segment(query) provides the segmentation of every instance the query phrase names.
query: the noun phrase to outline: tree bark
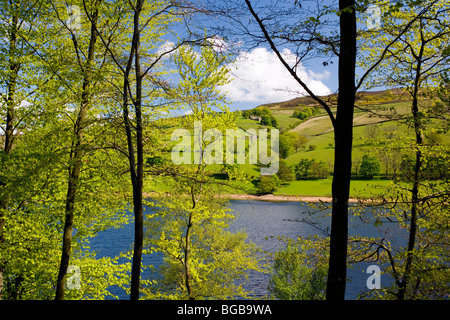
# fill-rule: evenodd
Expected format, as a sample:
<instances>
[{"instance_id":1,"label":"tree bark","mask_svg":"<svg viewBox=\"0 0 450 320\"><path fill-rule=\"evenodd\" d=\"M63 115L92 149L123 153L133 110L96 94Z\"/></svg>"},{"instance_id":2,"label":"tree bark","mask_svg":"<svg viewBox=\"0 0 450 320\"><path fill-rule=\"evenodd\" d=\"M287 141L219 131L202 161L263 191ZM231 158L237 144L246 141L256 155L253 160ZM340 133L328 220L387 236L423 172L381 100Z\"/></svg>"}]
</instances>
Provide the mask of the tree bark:
<instances>
[{"instance_id":1,"label":"tree bark","mask_svg":"<svg viewBox=\"0 0 450 320\"><path fill-rule=\"evenodd\" d=\"M5 136L4 153L7 154L11 153L12 148L15 135L14 132L15 108L16 98L16 92L18 73L21 65L16 60L17 33L19 20L17 14L13 14L10 32L9 50L10 59L9 57L10 73L9 80L7 86L6 109L6 127ZM6 262L0 260L0 300L2 300L4 285L4 279L3 275ZM3 230L5 225L5 220L4 213L0 210L0 244L4 242ZM8 196L6 194L0 201L0 209L7 209ZM4 182L0 180L0 186L5 186Z\"/></svg>"},{"instance_id":2,"label":"tree bark","mask_svg":"<svg viewBox=\"0 0 450 320\"><path fill-rule=\"evenodd\" d=\"M425 44L422 40L419 53L416 57L417 65L415 69L416 73L415 76L411 110L413 117L416 145L417 148L416 153L416 159L414 167L413 185L411 192L411 209L410 226L408 242L407 253L403 278L399 285L399 289L397 296L399 300L404 300L408 283L409 283L413 261L414 255L414 249L416 240L417 226L417 221L419 206L419 195L420 173L423 160L423 156L420 147L423 146L423 132L422 117L418 108L418 91L420 86L420 82L422 65L422 61Z\"/></svg>"},{"instance_id":3,"label":"tree bark","mask_svg":"<svg viewBox=\"0 0 450 320\"><path fill-rule=\"evenodd\" d=\"M136 98L134 102L136 119L136 143L137 163L136 171L131 169L132 178L133 198L135 222L135 236L132 266L131 281L130 300L139 300L140 272L143 247L143 199L142 195L143 181L143 168L144 164L143 155L143 136L142 113L142 76L140 58L140 36L139 21L141 12L143 7L144 1L139 0L136 4L134 18L134 34L133 36L136 79ZM129 148L130 154L134 161L134 150ZM131 126L126 126L127 130L131 130ZM131 137L131 131L126 134Z\"/></svg>"},{"instance_id":4,"label":"tree bark","mask_svg":"<svg viewBox=\"0 0 450 320\"><path fill-rule=\"evenodd\" d=\"M330 253L326 295L326 300L345 300L347 257L348 219L348 206L352 161L353 118L355 94L356 38L356 24L355 1L349 0L340 0L338 9L352 8L351 12L342 12L340 16L340 46L338 80L339 88L335 127L335 154L334 171L332 185L332 196L333 200L332 208L330 247Z\"/></svg>"},{"instance_id":5,"label":"tree bark","mask_svg":"<svg viewBox=\"0 0 450 320\"><path fill-rule=\"evenodd\" d=\"M192 213L193 212L189 213L188 224L186 230L185 247L184 251L185 251L184 265L185 271L185 283L189 299L194 301L194 297L192 295L191 280L191 276L189 263L190 255L190 243L191 239L192 223ZM193 200L194 199L194 195L192 195ZM195 206L195 201L194 203L194 208Z\"/></svg>"},{"instance_id":6,"label":"tree bark","mask_svg":"<svg viewBox=\"0 0 450 320\"><path fill-rule=\"evenodd\" d=\"M74 135L72 143L70 158L69 176L68 189L66 197L65 216L65 221L63 233L63 243L60 264L57 281L56 288L55 300L64 300L66 276L70 260L70 255L72 239L72 233L75 209L76 197L80 182L80 174L82 166L83 148L83 140L84 128L90 103L91 87L92 65L94 60L95 46L97 39L96 25L98 20L98 10L99 2L97 2L92 21L89 47L88 51L88 55L84 69L81 102L79 111L76 122L74 126Z\"/></svg>"}]
</instances>

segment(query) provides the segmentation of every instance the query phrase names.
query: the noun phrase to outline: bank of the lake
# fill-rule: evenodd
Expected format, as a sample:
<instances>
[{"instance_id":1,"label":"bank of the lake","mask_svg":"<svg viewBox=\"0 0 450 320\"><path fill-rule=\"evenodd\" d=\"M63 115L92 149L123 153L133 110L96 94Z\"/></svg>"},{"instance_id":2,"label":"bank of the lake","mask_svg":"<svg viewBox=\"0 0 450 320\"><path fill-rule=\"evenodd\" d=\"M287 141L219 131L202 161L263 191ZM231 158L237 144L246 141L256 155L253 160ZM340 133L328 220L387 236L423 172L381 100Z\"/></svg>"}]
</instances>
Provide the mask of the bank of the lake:
<instances>
[{"instance_id":1,"label":"bank of the lake","mask_svg":"<svg viewBox=\"0 0 450 320\"><path fill-rule=\"evenodd\" d=\"M260 195L254 194L218 194L215 196L229 200L247 200L258 201L281 202L295 202L318 203L332 203L332 198L325 196L292 195L265 194ZM362 198L349 198L349 203L368 203L370 202L375 203L377 199L370 200ZM156 198L164 196L168 196L170 194L163 194L153 193L144 193L144 197L151 198Z\"/></svg>"},{"instance_id":2,"label":"bank of the lake","mask_svg":"<svg viewBox=\"0 0 450 320\"><path fill-rule=\"evenodd\" d=\"M261 201L284 202L292 202L290 201L299 202L305 202L316 203L320 202L331 203L332 199L331 197L319 196L312 196L290 195L282 195L266 194L262 195L240 194L223 194L222 197L232 200L248 200ZM349 200L350 203L356 203L360 200L351 198Z\"/></svg>"}]
</instances>

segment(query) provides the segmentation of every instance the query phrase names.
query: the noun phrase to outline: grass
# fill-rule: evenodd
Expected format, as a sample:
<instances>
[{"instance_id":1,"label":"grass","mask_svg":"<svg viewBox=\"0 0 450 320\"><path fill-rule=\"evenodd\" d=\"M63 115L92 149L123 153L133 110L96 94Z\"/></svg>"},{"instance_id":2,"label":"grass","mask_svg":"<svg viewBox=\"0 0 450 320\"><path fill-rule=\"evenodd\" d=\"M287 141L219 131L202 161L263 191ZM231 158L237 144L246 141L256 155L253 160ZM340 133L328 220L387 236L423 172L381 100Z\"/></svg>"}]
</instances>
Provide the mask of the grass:
<instances>
[{"instance_id":1,"label":"grass","mask_svg":"<svg viewBox=\"0 0 450 320\"><path fill-rule=\"evenodd\" d=\"M278 111L273 111L273 115L277 121L279 130L282 132L290 129L291 128L295 127L301 123L301 120L293 117L292 118L293 110L276 110Z\"/></svg>"},{"instance_id":2,"label":"grass","mask_svg":"<svg viewBox=\"0 0 450 320\"><path fill-rule=\"evenodd\" d=\"M315 196L322 196L331 197L331 188L332 178L327 179L311 180L301 180L293 181L288 184L284 184L274 195L292 195ZM368 196L382 192L388 185L392 184L392 180L378 179L374 179L370 180L352 180L350 187L350 197Z\"/></svg>"}]
</instances>

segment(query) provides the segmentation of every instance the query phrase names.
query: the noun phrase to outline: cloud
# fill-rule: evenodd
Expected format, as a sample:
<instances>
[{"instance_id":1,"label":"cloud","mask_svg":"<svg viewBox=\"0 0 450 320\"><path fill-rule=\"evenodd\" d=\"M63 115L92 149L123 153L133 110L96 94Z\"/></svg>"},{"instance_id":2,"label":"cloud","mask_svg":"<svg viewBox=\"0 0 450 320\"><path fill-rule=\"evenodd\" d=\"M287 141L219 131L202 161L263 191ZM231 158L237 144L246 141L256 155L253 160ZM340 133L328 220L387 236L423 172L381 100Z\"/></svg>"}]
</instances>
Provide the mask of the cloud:
<instances>
[{"instance_id":1,"label":"cloud","mask_svg":"<svg viewBox=\"0 0 450 320\"><path fill-rule=\"evenodd\" d=\"M265 103L283 101L291 99L306 94L306 92L293 78L281 63L275 53L271 52L264 48L255 48L249 52L241 53L233 63L228 66L231 74L230 78L232 81L228 84L221 87L222 92L226 92L228 98L235 102L242 102ZM323 73L315 73L299 64L296 73L308 86L316 95L326 95L332 92L322 81L328 78L331 74L327 71ZM296 64L296 57L288 48L281 53L285 60L292 66Z\"/></svg>"}]
</instances>

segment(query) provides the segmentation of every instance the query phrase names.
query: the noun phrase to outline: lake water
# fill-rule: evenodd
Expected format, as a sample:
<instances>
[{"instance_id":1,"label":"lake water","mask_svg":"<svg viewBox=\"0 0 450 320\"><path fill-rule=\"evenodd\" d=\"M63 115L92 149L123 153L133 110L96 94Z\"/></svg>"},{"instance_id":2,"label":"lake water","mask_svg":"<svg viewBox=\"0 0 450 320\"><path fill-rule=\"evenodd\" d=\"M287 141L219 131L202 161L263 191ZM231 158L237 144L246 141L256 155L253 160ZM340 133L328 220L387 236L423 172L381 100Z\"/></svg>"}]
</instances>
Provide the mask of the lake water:
<instances>
[{"instance_id":1,"label":"lake water","mask_svg":"<svg viewBox=\"0 0 450 320\"><path fill-rule=\"evenodd\" d=\"M320 231L310 224L292 221L298 219L306 218L317 223L317 227L323 228L330 227L330 217L316 209L312 208L305 203L297 202L279 202L232 200L229 205L235 212L236 218L230 227L232 231L242 230L247 232L249 241L253 242L266 252L277 252L283 244L276 237L281 236L291 238L316 234L321 235ZM134 237L134 224L130 223L123 228L103 231L98 236L91 240L91 249L97 252L98 257L111 257L118 256L120 252L127 251L132 245ZM405 245L407 237L406 233L399 231L395 225L385 224L380 228L376 228L371 224L363 223L358 217L350 217L349 226L349 236L358 235L371 236L375 237L381 235L388 236L399 245ZM356 299L358 295L367 290L366 281L371 274L366 273L367 267L374 263L358 263L347 270L348 281L346 291L346 299L352 300ZM255 297L265 297L268 293L267 288L270 274L251 272L249 276L249 280L245 287L254 292ZM159 254L153 254L143 256L143 264L158 266L161 262L163 257ZM130 298L121 288L113 288L112 292L122 299ZM381 278L381 285L387 285L393 280L383 274ZM150 277L149 271L145 271L142 275L144 279Z\"/></svg>"}]
</instances>

